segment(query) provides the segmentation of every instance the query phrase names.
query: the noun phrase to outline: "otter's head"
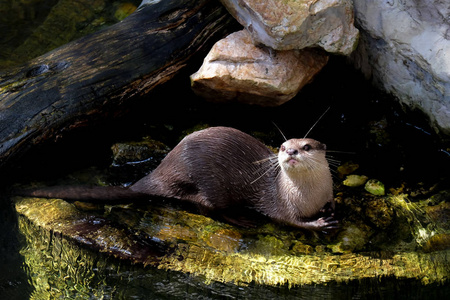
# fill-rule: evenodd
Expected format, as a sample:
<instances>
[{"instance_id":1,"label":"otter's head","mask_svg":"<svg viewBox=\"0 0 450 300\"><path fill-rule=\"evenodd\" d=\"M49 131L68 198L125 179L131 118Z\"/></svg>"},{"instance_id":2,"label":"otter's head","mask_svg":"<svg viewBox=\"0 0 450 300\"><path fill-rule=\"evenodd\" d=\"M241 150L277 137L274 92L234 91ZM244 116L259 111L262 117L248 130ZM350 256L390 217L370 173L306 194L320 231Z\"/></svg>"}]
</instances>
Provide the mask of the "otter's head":
<instances>
[{"instance_id":1,"label":"otter's head","mask_svg":"<svg viewBox=\"0 0 450 300\"><path fill-rule=\"evenodd\" d=\"M290 173L309 171L313 171L323 167L329 168L325 157L326 145L312 139L304 138L306 139L291 139L283 143L280 148L278 155L278 161L280 166L285 172Z\"/></svg>"}]
</instances>

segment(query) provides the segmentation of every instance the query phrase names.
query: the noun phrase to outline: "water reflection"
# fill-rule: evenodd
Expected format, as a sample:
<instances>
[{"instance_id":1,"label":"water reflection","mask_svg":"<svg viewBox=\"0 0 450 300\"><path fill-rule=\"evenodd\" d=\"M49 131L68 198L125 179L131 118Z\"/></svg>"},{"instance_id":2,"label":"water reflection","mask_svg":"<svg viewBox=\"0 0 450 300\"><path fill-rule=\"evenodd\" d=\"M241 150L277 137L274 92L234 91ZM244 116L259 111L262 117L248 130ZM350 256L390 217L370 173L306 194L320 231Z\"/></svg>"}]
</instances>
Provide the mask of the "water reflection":
<instances>
[{"instance_id":1,"label":"water reflection","mask_svg":"<svg viewBox=\"0 0 450 300\"><path fill-rule=\"evenodd\" d=\"M29 267L28 271L34 288L31 299L53 299L57 298L72 299L129 299L133 298L146 299L211 299L363 299L382 299L386 298L405 299L440 299L450 292L449 287L437 284L423 285L415 279L409 279L399 280L392 277L376 277L324 285L309 285L293 287L283 286L273 287L255 284L251 282L244 285L237 285L214 281L205 283L205 276L193 276L187 273L162 270L152 267L145 268L140 265L118 260L77 246L58 235L51 234L35 228L25 218L20 217L20 229L28 234L28 245L22 252Z\"/></svg>"}]
</instances>

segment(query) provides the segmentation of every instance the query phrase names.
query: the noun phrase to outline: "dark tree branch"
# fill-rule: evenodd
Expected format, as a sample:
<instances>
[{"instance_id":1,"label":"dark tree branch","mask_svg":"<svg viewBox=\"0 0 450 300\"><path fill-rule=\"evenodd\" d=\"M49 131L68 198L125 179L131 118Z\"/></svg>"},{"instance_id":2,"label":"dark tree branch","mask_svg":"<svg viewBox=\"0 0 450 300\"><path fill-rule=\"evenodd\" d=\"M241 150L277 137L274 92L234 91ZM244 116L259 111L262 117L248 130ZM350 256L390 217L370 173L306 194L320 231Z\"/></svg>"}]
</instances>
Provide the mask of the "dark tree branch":
<instances>
[{"instance_id":1,"label":"dark tree branch","mask_svg":"<svg viewBox=\"0 0 450 300\"><path fill-rule=\"evenodd\" d=\"M54 137L72 128L81 126L114 110L133 96L146 93L158 85L172 78L199 49L224 35L233 21L218 0L165 0L154 4L147 4L145 0L139 9L123 21L103 30L67 44L6 73L0 75L0 166L36 144Z\"/></svg>"}]
</instances>

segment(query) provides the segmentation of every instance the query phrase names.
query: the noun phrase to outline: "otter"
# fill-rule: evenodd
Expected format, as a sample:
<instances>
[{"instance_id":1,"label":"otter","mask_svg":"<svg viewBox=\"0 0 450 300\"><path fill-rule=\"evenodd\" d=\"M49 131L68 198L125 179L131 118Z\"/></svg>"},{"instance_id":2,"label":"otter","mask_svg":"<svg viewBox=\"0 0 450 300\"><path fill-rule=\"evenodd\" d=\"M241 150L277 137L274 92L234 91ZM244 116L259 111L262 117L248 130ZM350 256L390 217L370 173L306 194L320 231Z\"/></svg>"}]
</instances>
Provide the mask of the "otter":
<instances>
[{"instance_id":1,"label":"otter","mask_svg":"<svg viewBox=\"0 0 450 300\"><path fill-rule=\"evenodd\" d=\"M76 187L68 188L60 187L36 190L26 193L30 196L41 197L63 198L75 200L100 198L113 200L137 197L154 196L190 201L200 206L204 214L219 214L232 223L242 225L238 218L232 217L242 208L251 209L277 222L295 227L318 231L324 231L337 228L338 224L331 213L335 206L333 195L333 181L325 155L326 149L325 145L313 139L307 138L286 140L281 146L277 155L257 139L236 129L225 127L212 127L192 133L187 136L165 157L154 171L127 188L115 187L98 187L88 188ZM319 215L324 211L328 213L325 217Z\"/></svg>"}]
</instances>

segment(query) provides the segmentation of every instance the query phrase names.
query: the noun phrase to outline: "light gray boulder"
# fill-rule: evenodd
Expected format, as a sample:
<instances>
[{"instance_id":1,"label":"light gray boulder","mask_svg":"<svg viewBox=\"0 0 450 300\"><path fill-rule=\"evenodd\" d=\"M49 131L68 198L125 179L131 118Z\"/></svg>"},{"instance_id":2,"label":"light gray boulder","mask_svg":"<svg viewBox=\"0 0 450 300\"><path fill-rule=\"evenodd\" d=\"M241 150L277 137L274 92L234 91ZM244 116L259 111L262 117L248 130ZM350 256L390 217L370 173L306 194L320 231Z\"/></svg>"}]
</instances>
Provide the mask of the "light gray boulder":
<instances>
[{"instance_id":1,"label":"light gray boulder","mask_svg":"<svg viewBox=\"0 0 450 300\"><path fill-rule=\"evenodd\" d=\"M367 77L372 79L377 86L394 95L403 103L414 108L418 108L427 114L435 128L446 134L450 134L450 2L445 0L420 0L400 1L394 0L382 1L354 0L355 16L355 21L361 32L360 43L352 58L354 63Z\"/></svg>"},{"instance_id":2,"label":"light gray boulder","mask_svg":"<svg viewBox=\"0 0 450 300\"><path fill-rule=\"evenodd\" d=\"M249 31L255 44L263 44L277 50L302 49L308 47L320 47L328 52L348 55L355 49L358 39L358 30L354 27L353 8L351 0L304 0L300 1L292 0L221 0L230 13Z\"/></svg>"}]
</instances>

